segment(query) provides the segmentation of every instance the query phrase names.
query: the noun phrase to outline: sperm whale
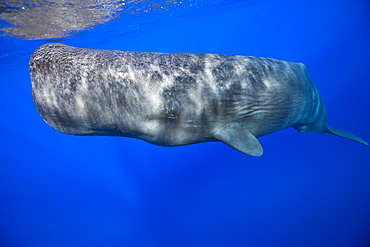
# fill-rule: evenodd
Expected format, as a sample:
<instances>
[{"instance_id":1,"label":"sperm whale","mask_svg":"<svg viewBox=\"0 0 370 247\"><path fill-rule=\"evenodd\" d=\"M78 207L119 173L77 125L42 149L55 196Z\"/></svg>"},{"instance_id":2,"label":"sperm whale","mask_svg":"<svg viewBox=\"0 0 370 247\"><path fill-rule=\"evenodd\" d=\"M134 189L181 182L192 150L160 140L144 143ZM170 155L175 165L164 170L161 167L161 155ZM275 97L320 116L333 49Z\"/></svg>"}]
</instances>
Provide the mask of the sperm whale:
<instances>
[{"instance_id":1,"label":"sperm whale","mask_svg":"<svg viewBox=\"0 0 370 247\"><path fill-rule=\"evenodd\" d=\"M136 52L77 48L55 43L41 45L30 57L29 64L33 101L42 118L53 128L63 133L78 135L96 135L129 137L141 139L153 144L164 146L178 146L213 141L221 141L247 155L262 156L263 150L257 138L291 127L301 132L329 133L368 145L364 140L348 132L328 126L326 109L319 93L309 76L305 64L296 63L267 58L244 56L205 54L182 54Z\"/></svg>"}]
</instances>

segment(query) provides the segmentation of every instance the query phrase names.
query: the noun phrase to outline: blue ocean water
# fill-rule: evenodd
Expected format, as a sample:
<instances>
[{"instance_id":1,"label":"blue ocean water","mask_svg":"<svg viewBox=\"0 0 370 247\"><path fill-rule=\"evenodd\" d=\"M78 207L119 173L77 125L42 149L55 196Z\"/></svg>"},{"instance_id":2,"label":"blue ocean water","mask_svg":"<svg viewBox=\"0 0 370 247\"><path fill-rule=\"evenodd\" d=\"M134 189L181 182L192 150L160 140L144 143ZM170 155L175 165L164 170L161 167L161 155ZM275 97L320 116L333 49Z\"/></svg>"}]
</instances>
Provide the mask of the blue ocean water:
<instances>
[{"instance_id":1,"label":"blue ocean water","mask_svg":"<svg viewBox=\"0 0 370 247\"><path fill-rule=\"evenodd\" d=\"M68 37L32 40L6 36L0 37L0 246L8 247L29 246L359 246L370 246L370 148L358 143L327 134L308 133L302 134L293 129L284 130L258 139L265 150L263 156L256 158L245 155L221 143L208 143L170 148L155 146L137 139L110 137L83 137L62 134L48 126L39 115L32 101L28 64L29 57L36 48L48 42L57 42L78 47L153 52L213 53L218 54L259 56L304 63L326 106L330 125L353 133L370 142L370 106L370 3L366 0L300 0L212 1L204 0L179 2L170 6L166 10L150 11L134 15L125 13L106 22ZM148 1L130 2L135 9L146 5Z\"/></svg>"}]
</instances>

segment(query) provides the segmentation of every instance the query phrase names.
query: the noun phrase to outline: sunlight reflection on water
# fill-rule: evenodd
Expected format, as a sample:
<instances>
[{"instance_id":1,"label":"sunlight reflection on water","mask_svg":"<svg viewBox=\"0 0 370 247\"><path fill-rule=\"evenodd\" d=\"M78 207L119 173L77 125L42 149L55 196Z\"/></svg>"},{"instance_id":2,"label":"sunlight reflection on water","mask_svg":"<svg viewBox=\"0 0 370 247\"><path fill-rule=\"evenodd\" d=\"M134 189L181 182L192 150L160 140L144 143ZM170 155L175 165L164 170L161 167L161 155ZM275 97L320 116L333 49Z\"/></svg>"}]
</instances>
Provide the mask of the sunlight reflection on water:
<instances>
[{"instance_id":1,"label":"sunlight reflection on water","mask_svg":"<svg viewBox=\"0 0 370 247\"><path fill-rule=\"evenodd\" d=\"M19 37L26 40L33 40L68 37L80 31L90 29L96 26L110 21L118 17L127 18L144 14L155 11L166 10L170 8L187 5L192 6L197 0L175 1L177 0L157 1L135 0L99 0L101 1L87 0L83 1L77 0L48 1L44 0L18 1L13 0L0 3L0 29L3 36Z\"/></svg>"}]
</instances>

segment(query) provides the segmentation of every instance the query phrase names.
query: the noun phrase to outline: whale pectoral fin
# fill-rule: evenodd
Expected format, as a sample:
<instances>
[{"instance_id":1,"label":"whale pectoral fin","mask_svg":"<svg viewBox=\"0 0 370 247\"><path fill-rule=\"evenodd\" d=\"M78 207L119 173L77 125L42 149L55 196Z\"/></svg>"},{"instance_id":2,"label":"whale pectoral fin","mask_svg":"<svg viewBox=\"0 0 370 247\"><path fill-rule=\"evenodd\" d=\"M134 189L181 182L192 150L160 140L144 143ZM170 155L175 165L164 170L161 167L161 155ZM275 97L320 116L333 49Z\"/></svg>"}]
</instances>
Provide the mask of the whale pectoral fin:
<instances>
[{"instance_id":1,"label":"whale pectoral fin","mask_svg":"<svg viewBox=\"0 0 370 247\"><path fill-rule=\"evenodd\" d=\"M222 142L243 153L251 156L258 157L262 155L263 151L262 147L256 137L252 135L249 131L244 129L237 123L231 123L233 124L228 124L218 130L214 134L214 138Z\"/></svg>"}]
</instances>

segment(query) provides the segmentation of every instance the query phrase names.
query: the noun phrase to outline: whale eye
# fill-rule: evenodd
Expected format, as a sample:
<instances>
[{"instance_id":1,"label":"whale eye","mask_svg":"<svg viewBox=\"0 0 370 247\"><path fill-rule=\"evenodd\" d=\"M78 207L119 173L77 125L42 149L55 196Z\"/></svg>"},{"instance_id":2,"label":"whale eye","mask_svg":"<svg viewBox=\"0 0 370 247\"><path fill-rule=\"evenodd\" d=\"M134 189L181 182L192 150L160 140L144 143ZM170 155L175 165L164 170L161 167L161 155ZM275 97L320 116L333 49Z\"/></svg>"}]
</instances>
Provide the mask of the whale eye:
<instances>
[{"instance_id":1,"label":"whale eye","mask_svg":"<svg viewBox=\"0 0 370 247\"><path fill-rule=\"evenodd\" d=\"M171 121L173 121L177 119L177 115L176 115L172 113L171 113L167 115L166 118Z\"/></svg>"},{"instance_id":2,"label":"whale eye","mask_svg":"<svg viewBox=\"0 0 370 247\"><path fill-rule=\"evenodd\" d=\"M165 119L171 122L176 120L178 117L178 115L174 113L172 109L168 109L168 108L164 110Z\"/></svg>"}]
</instances>

